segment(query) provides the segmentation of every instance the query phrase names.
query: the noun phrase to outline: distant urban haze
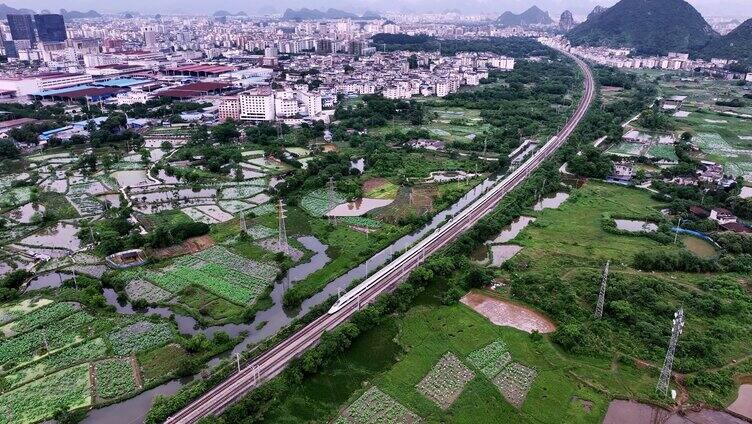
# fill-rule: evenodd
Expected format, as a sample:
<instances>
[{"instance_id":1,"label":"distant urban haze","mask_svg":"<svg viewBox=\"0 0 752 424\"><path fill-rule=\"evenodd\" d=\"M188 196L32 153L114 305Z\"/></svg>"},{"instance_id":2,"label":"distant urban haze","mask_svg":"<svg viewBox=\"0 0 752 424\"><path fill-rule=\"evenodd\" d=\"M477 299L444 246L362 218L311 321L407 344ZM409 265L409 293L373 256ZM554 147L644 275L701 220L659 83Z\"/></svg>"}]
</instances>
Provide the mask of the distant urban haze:
<instances>
[{"instance_id":1,"label":"distant urban haze","mask_svg":"<svg viewBox=\"0 0 752 424\"><path fill-rule=\"evenodd\" d=\"M209 2L202 0L133 0L126 2L102 2L98 0L68 0L64 1L50 0L24 1L12 0L6 2L9 6L31 8L38 10L47 9L54 11L63 8L70 10L92 9L106 13L129 11L144 13L168 13L203 14L222 9L232 12L244 11L249 14L283 12L285 8L327 8L332 7L355 12L367 10L385 11L438 12L455 9L465 13L500 13L507 10L521 12L534 4L556 16L564 10L569 9L576 15L585 15L597 5L610 6L618 0L433 0L371 0L359 1L337 0L290 0L249 2L245 0L221 0ZM748 17L752 16L752 0L689 0L704 16L729 16Z\"/></svg>"}]
</instances>

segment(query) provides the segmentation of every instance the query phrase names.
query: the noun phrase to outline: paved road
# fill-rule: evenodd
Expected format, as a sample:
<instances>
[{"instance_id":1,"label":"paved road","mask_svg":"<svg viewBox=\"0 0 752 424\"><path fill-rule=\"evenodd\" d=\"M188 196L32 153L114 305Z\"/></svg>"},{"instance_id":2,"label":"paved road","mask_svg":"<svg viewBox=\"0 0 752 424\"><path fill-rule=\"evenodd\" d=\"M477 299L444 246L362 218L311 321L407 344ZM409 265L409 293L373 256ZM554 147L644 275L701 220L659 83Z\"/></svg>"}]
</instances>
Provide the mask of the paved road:
<instances>
[{"instance_id":1,"label":"paved road","mask_svg":"<svg viewBox=\"0 0 752 424\"><path fill-rule=\"evenodd\" d=\"M335 312L323 315L260 356L251 363L219 385L207 392L184 409L167 419L167 424L191 424L206 416L219 414L227 407L254 389L257 385L278 375L291 360L316 344L323 333L333 329L350 318L360 307L373 301L381 294L390 290L401 281L428 256L445 246L495 208L504 196L518 186L565 142L585 116L594 98L594 81L591 71L583 61L570 55L577 63L584 75L584 92L577 109L562 130L521 166L452 219L437 229L430 235L377 272L348 294L351 301L347 302L340 301L341 306Z\"/></svg>"}]
</instances>

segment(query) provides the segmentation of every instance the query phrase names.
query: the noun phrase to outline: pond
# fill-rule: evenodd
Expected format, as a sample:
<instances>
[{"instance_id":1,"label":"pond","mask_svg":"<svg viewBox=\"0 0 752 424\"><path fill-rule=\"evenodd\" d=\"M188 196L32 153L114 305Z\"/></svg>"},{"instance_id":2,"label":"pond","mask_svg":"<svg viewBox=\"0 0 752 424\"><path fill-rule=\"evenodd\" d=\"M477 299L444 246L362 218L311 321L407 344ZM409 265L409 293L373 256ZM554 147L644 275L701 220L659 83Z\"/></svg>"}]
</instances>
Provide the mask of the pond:
<instances>
[{"instance_id":1,"label":"pond","mask_svg":"<svg viewBox=\"0 0 752 424\"><path fill-rule=\"evenodd\" d=\"M752 384L743 384L739 387L737 399L733 403L727 407L728 410L751 419L752 419Z\"/></svg>"},{"instance_id":2,"label":"pond","mask_svg":"<svg viewBox=\"0 0 752 424\"><path fill-rule=\"evenodd\" d=\"M570 196L568 193L560 192L553 196L545 198L541 200L533 207L534 211L541 211L545 209L556 209L567 200Z\"/></svg>"},{"instance_id":3,"label":"pond","mask_svg":"<svg viewBox=\"0 0 752 424\"><path fill-rule=\"evenodd\" d=\"M59 222L56 226L48 228L33 234L21 240L20 244L35 246L61 248L72 250L78 250L82 244L76 235L79 230L78 226L62 222Z\"/></svg>"},{"instance_id":4,"label":"pond","mask_svg":"<svg viewBox=\"0 0 752 424\"><path fill-rule=\"evenodd\" d=\"M652 233L657 231L658 227L656 224L645 221L636 220L620 219L615 219L616 228L619 230L624 231L635 233Z\"/></svg>"},{"instance_id":5,"label":"pond","mask_svg":"<svg viewBox=\"0 0 752 424\"><path fill-rule=\"evenodd\" d=\"M535 221L536 219L532 217L524 216L520 216L515 220L508 226L503 229L496 238L488 244L495 244L504 243L508 242L517 237L517 235L531 223Z\"/></svg>"},{"instance_id":6,"label":"pond","mask_svg":"<svg viewBox=\"0 0 752 424\"><path fill-rule=\"evenodd\" d=\"M395 199L381 199L361 198L354 202L344 203L337 206L328 213L329 216L361 216L374 209L386 206L392 203Z\"/></svg>"},{"instance_id":7,"label":"pond","mask_svg":"<svg viewBox=\"0 0 752 424\"><path fill-rule=\"evenodd\" d=\"M535 311L519 305L477 292L472 291L461 298L461 302L480 314L489 319L494 325L512 327L530 333L537 331L542 334L554 332L556 328L555 324L543 315Z\"/></svg>"},{"instance_id":8,"label":"pond","mask_svg":"<svg viewBox=\"0 0 752 424\"><path fill-rule=\"evenodd\" d=\"M682 236L682 242L687 249L697 256L701 258L712 258L717 256L717 252L715 248L712 244L705 240L696 237L688 236Z\"/></svg>"}]
</instances>

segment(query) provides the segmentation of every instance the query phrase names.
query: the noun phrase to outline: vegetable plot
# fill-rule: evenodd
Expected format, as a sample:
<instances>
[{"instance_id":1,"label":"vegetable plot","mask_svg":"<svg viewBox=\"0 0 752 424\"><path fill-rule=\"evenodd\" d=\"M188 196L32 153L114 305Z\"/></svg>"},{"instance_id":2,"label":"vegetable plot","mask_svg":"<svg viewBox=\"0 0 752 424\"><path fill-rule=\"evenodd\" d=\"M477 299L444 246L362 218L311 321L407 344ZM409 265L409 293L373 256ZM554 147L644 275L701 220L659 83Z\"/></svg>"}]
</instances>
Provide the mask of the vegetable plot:
<instances>
[{"instance_id":1,"label":"vegetable plot","mask_svg":"<svg viewBox=\"0 0 752 424\"><path fill-rule=\"evenodd\" d=\"M503 340L496 340L490 344L470 354L467 359L472 365L481 370L481 372L489 378L492 378L511 362L511 357L506 344Z\"/></svg>"},{"instance_id":2,"label":"vegetable plot","mask_svg":"<svg viewBox=\"0 0 752 424\"><path fill-rule=\"evenodd\" d=\"M507 401L518 409L521 408L531 387L537 375L537 371L515 362L504 369L497 377L492 380Z\"/></svg>"},{"instance_id":3,"label":"vegetable plot","mask_svg":"<svg viewBox=\"0 0 752 424\"><path fill-rule=\"evenodd\" d=\"M102 399L116 399L136 390L136 384L130 359L114 358L100 361L96 363L96 387L97 395Z\"/></svg>"},{"instance_id":4,"label":"vegetable plot","mask_svg":"<svg viewBox=\"0 0 752 424\"><path fill-rule=\"evenodd\" d=\"M475 374L469 369L452 353L446 353L416 387L418 391L434 402L442 409L446 410L453 404L463 391L466 384L475 377Z\"/></svg>"},{"instance_id":5,"label":"vegetable plot","mask_svg":"<svg viewBox=\"0 0 752 424\"><path fill-rule=\"evenodd\" d=\"M407 424L420 422L422 419L375 386L369 389L347 408L342 413L334 423L374 424L381 423L403 423Z\"/></svg>"},{"instance_id":6,"label":"vegetable plot","mask_svg":"<svg viewBox=\"0 0 752 424\"><path fill-rule=\"evenodd\" d=\"M38 378L43 375L83 362L87 362L93 360L106 356L106 346L102 338L97 338L76 346L71 346L48 355L39 360L19 369L5 377L11 387L16 387Z\"/></svg>"},{"instance_id":7,"label":"vegetable plot","mask_svg":"<svg viewBox=\"0 0 752 424\"><path fill-rule=\"evenodd\" d=\"M333 204L330 208L328 193L326 189L317 189L305 195L301 200L300 206L314 217L321 217L327 214L333 207L346 201L346 199L340 193L334 192Z\"/></svg>"},{"instance_id":8,"label":"vegetable plot","mask_svg":"<svg viewBox=\"0 0 752 424\"><path fill-rule=\"evenodd\" d=\"M173 338L172 330L167 324L163 323L156 324L145 321L141 321L121 329L108 335L113 352L118 355L127 355L151 349L167 343Z\"/></svg>"},{"instance_id":9,"label":"vegetable plot","mask_svg":"<svg viewBox=\"0 0 752 424\"><path fill-rule=\"evenodd\" d=\"M30 423L37 422L52 418L53 414L60 410L69 410L89 406L92 402L89 384L89 365L85 363L75 367L69 368L30 383L0 396L0 406L5 412L0 415L0 423L7 423L8 414L12 415L12 423Z\"/></svg>"}]
</instances>

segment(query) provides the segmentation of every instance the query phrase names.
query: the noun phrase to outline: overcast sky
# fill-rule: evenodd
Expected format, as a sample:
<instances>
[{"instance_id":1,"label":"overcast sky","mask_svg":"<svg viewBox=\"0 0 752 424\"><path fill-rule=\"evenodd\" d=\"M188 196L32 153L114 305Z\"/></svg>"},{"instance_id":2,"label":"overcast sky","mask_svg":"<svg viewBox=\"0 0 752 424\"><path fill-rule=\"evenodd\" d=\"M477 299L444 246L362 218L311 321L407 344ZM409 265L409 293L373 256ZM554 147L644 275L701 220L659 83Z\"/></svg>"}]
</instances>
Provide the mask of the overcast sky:
<instances>
[{"instance_id":1,"label":"overcast sky","mask_svg":"<svg viewBox=\"0 0 752 424\"><path fill-rule=\"evenodd\" d=\"M55 11L61 8L72 10L86 10L93 9L102 12L134 11L144 13L183 13L187 14L210 13L221 9L233 12L244 11L250 14L261 12L282 12L286 7L298 8L302 7L317 8L335 7L350 11L362 12L367 9L382 11L386 10L437 11L456 9L469 13L486 12L499 14L506 10L521 12L535 3L556 18L564 9L570 9L577 15L585 15L596 5L610 6L618 0L211 0L117 0L113 1L91 0L1 0L10 6L30 8L36 10L47 9ZM752 0L687 0L706 16L731 16L745 18L752 17Z\"/></svg>"}]
</instances>

